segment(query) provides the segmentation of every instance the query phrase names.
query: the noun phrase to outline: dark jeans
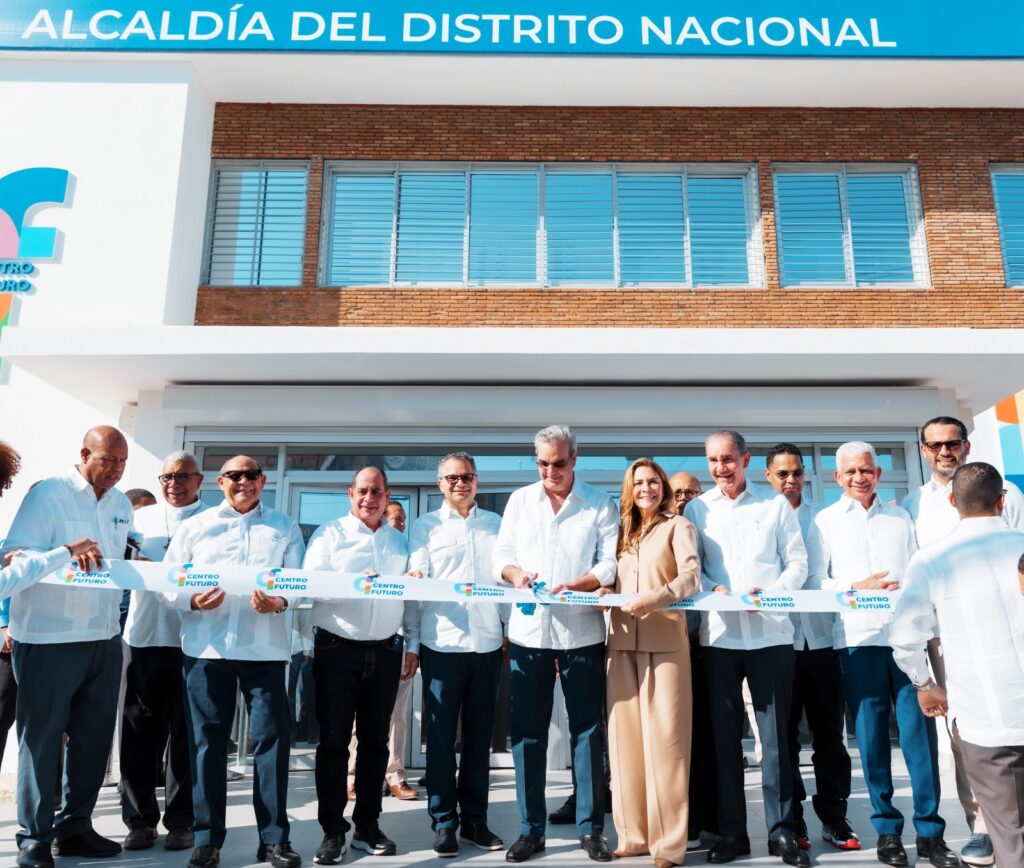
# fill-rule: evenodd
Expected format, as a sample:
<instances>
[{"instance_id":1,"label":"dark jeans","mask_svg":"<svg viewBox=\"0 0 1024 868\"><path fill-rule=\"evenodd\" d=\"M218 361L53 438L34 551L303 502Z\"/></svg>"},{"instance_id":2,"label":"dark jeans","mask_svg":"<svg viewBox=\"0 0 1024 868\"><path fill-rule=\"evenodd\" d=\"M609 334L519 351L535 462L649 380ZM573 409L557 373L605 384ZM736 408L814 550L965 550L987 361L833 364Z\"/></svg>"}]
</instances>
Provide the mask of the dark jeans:
<instances>
[{"instance_id":1,"label":"dark jeans","mask_svg":"<svg viewBox=\"0 0 1024 868\"><path fill-rule=\"evenodd\" d=\"M895 664L891 648L884 646L863 646L838 650L844 693L854 720L863 771L873 809L871 820L877 834L903 834L904 816L892 803L894 790L891 771L891 749L889 731L890 708L894 708L899 732L900 744L910 777L914 811L914 825L918 835L924 837L942 837L946 825L938 813L940 793L935 719L925 717L918 704L916 691L907 677Z\"/></svg>"},{"instance_id":2,"label":"dark jeans","mask_svg":"<svg viewBox=\"0 0 1024 868\"><path fill-rule=\"evenodd\" d=\"M320 728L320 740L316 752L315 778L318 803L318 820L326 835L345 834L351 826L342 816L347 803L347 774L350 744L354 723L358 744L355 781L356 803L352 817L357 830L376 827L381 811L381 792L389 758L388 740L390 721L397 694L403 659L402 638L397 636L379 643L355 643L318 628L315 633L314 672L317 717Z\"/></svg>"},{"instance_id":3,"label":"dark jeans","mask_svg":"<svg viewBox=\"0 0 1024 868\"><path fill-rule=\"evenodd\" d=\"M794 650L792 645L780 645L752 650L705 647L706 671L710 689L710 709L714 732L715 761L718 771L718 814L721 835L732 837L747 835L742 750L742 739L745 716L741 687L743 678L747 677L762 745L762 788L765 816L770 838L776 838L783 830L793 832L793 785L788 743L788 720L791 704L794 667Z\"/></svg>"},{"instance_id":4,"label":"dark jeans","mask_svg":"<svg viewBox=\"0 0 1024 868\"><path fill-rule=\"evenodd\" d=\"M17 787L18 817L23 829L16 835L19 847L65 839L91 830L91 817L103 779L113 738L122 661L122 642L119 635L107 640L48 644L15 642L12 655L13 669L19 686L16 717L19 742L19 757ZM55 819L53 789L58 773L63 733L69 736L64 751L62 805Z\"/></svg>"},{"instance_id":5,"label":"dark jeans","mask_svg":"<svg viewBox=\"0 0 1024 868\"><path fill-rule=\"evenodd\" d=\"M421 657L424 691L424 712L427 735L426 764L426 781L429 811L433 829L455 829L461 824L465 827L487 822L490 741L502 662L501 649L486 653L458 652L442 653L422 646ZM455 744L460 720L462 736L461 758L456 782Z\"/></svg>"},{"instance_id":6,"label":"dark jeans","mask_svg":"<svg viewBox=\"0 0 1024 868\"><path fill-rule=\"evenodd\" d=\"M226 835L227 771L228 743L234 718L237 692L241 691L249 716L249 733L253 743L253 803L260 840L269 845L289 840L289 823L286 811L290 739L286 673L286 663L282 661L244 661L195 658L185 655L183 659L189 713L187 718L192 764L195 844L222 847Z\"/></svg>"},{"instance_id":7,"label":"dark jeans","mask_svg":"<svg viewBox=\"0 0 1024 868\"><path fill-rule=\"evenodd\" d=\"M794 794L793 815L798 828L804 821L802 801L807 798L799 765L800 748L799 723L805 712L812 737L812 759L816 788L812 803L815 813L823 823L846 817L851 784L851 761L844 742L844 704L841 673L837 653L831 648L811 650L796 651L792 705L789 722L789 742Z\"/></svg>"},{"instance_id":8,"label":"dark jeans","mask_svg":"<svg viewBox=\"0 0 1024 868\"><path fill-rule=\"evenodd\" d=\"M144 826L156 827L162 818L156 792L165 751L168 759L166 768L164 825L168 829L191 828L193 823L191 762L189 756L189 738L186 721L186 705L182 651L174 647L153 647L137 648L126 645L125 689L120 744L122 817L129 830Z\"/></svg>"},{"instance_id":9,"label":"dark jeans","mask_svg":"<svg viewBox=\"0 0 1024 868\"><path fill-rule=\"evenodd\" d=\"M15 677L10 653L0 653L0 765L3 760L8 733L15 720L17 693L17 683Z\"/></svg>"},{"instance_id":10,"label":"dark jeans","mask_svg":"<svg viewBox=\"0 0 1024 868\"><path fill-rule=\"evenodd\" d=\"M580 835L600 834L603 830L605 797L602 768L602 742L604 738L605 673L604 668L605 647L603 643L567 650L529 648L512 643L510 647L512 685L510 731L516 775L517 800L520 814L520 834L536 836L544 835L546 823L545 789L548 734L552 714L556 659L569 722L570 744L576 780L576 812L577 828Z\"/></svg>"}]
</instances>

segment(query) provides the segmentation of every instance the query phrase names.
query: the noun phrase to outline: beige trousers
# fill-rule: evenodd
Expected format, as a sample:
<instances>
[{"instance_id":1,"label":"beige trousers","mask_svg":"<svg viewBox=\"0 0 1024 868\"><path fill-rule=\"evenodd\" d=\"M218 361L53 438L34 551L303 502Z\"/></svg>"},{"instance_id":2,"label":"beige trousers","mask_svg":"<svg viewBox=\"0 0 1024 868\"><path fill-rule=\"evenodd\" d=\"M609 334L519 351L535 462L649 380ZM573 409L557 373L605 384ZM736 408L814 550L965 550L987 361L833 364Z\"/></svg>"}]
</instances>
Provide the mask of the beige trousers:
<instances>
[{"instance_id":1,"label":"beige trousers","mask_svg":"<svg viewBox=\"0 0 1024 868\"><path fill-rule=\"evenodd\" d=\"M607 698L609 713L609 744L614 822L618 836L619 851L629 854L647 853L680 865L685 861L688 832L688 785L690 764L692 699L689 648L686 644L680 651L657 653L608 650Z\"/></svg>"},{"instance_id":2,"label":"beige trousers","mask_svg":"<svg viewBox=\"0 0 1024 868\"><path fill-rule=\"evenodd\" d=\"M409 717L411 708L412 688L415 678L407 681L400 681L390 725L389 736L389 760L386 772L386 781L389 786L396 786L408 780L403 758L408 732ZM350 751L348 775L350 785L354 785L357 747L358 743L354 731L350 744Z\"/></svg>"}]
</instances>

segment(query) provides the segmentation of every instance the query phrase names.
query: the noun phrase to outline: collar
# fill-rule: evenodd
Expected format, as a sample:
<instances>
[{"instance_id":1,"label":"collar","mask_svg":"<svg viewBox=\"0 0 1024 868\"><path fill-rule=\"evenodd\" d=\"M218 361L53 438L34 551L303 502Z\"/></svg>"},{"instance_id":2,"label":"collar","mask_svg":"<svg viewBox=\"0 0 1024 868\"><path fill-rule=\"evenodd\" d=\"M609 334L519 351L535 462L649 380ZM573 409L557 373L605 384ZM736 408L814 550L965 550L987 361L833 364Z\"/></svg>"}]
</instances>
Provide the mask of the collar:
<instances>
[{"instance_id":1,"label":"collar","mask_svg":"<svg viewBox=\"0 0 1024 868\"><path fill-rule=\"evenodd\" d=\"M704 495L701 497L706 497L708 501L716 501L729 502L735 504L739 504L748 497L756 501L765 499L758 490L754 484L748 478L746 481L746 488L741 494L734 499L727 498L717 484Z\"/></svg>"},{"instance_id":2,"label":"collar","mask_svg":"<svg viewBox=\"0 0 1024 868\"><path fill-rule=\"evenodd\" d=\"M1008 528L1006 521L1002 516L981 516L979 517L972 517L962 518L954 531L957 535L973 535Z\"/></svg>"},{"instance_id":3,"label":"collar","mask_svg":"<svg viewBox=\"0 0 1024 868\"><path fill-rule=\"evenodd\" d=\"M368 527L364 522L349 511L339 518L339 522L346 533L360 533L373 535L381 531L385 528L390 528L390 525L382 519L376 531Z\"/></svg>"},{"instance_id":4,"label":"collar","mask_svg":"<svg viewBox=\"0 0 1024 868\"><path fill-rule=\"evenodd\" d=\"M844 493L841 496L839 502L844 512L848 513L855 510L860 510L868 514L876 512L883 512L887 509L885 502L875 492L872 502L867 510L864 510L860 503Z\"/></svg>"},{"instance_id":5,"label":"collar","mask_svg":"<svg viewBox=\"0 0 1024 868\"><path fill-rule=\"evenodd\" d=\"M936 481L933 476L930 476L927 482L924 486L929 492L934 494L941 493L948 493L951 488L952 480L949 480L946 484L941 484Z\"/></svg>"},{"instance_id":6,"label":"collar","mask_svg":"<svg viewBox=\"0 0 1024 868\"><path fill-rule=\"evenodd\" d=\"M447 504L445 501L437 511L443 520L463 520L461 515ZM478 505L474 502L465 520L470 520L476 517L478 509Z\"/></svg>"},{"instance_id":7,"label":"collar","mask_svg":"<svg viewBox=\"0 0 1024 868\"><path fill-rule=\"evenodd\" d=\"M564 499L567 504L571 499L582 499L580 492L583 482L578 474L574 472L573 484L571 489ZM549 500L544 488L543 481L539 480L536 484L537 488L537 499L543 502Z\"/></svg>"},{"instance_id":8,"label":"collar","mask_svg":"<svg viewBox=\"0 0 1024 868\"><path fill-rule=\"evenodd\" d=\"M181 520L190 516L197 512L203 507L203 501L198 497L197 500L182 507L175 507L164 501L163 506L167 516L175 520Z\"/></svg>"},{"instance_id":9,"label":"collar","mask_svg":"<svg viewBox=\"0 0 1024 868\"><path fill-rule=\"evenodd\" d=\"M226 499L218 506L218 512L221 516L228 517L237 517L245 519L251 517L261 517L264 511L262 501L258 502L255 508L246 513L240 513L230 506Z\"/></svg>"},{"instance_id":10,"label":"collar","mask_svg":"<svg viewBox=\"0 0 1024 868\"><path fill-rule=\"evenodd\" d=\"M91 485L81 473L77 466L73 465L67 476L73 488L78 491L83 491L87 489L92 489Z\"/></svg>"}]
</instances>

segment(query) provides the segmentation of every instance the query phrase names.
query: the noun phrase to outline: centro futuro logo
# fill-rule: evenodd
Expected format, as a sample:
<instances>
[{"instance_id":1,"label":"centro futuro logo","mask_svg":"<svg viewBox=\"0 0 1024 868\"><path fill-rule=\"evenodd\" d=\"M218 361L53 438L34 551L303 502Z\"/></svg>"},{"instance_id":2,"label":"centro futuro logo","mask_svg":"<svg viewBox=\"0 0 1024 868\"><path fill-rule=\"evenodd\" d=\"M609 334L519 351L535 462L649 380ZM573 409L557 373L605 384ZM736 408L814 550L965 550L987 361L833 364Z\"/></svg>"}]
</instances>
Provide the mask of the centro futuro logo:
<instances>
[{"instance_id":1,"label":"centro futuro logo","mask_svg":"<svg viewBox=\"0 0 1024 868\"><path fill-rule=\"evenodd\" d=\"M216 573L207 573L191 572L193 564L187 563L178 566L172 567L167 574L167 582L181 588L208 587L214 587L218 586L220 575Z\"/></svg>"}]
</instances>

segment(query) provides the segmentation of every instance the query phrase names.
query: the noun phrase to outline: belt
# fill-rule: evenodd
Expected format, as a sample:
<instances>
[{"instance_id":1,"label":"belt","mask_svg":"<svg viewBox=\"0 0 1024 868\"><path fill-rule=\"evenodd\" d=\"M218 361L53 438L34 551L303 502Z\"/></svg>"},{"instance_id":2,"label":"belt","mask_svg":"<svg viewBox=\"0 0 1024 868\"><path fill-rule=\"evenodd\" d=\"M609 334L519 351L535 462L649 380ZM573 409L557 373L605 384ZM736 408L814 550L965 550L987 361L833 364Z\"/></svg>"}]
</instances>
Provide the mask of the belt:
<instances>
[{"instance_id":1,"label":"belt","mask_svg":"<svg viewBox=\"0 0 1024 868\"><path fill-rule=\"evenodd\" d=\"M402 638L397 633L384 639L374 640L356 640L341 636L319 627L314 627L314 640L332 644L340 644L364 647L390 647L397 648L401 646Z\"/></svg>"}]
</instances>

